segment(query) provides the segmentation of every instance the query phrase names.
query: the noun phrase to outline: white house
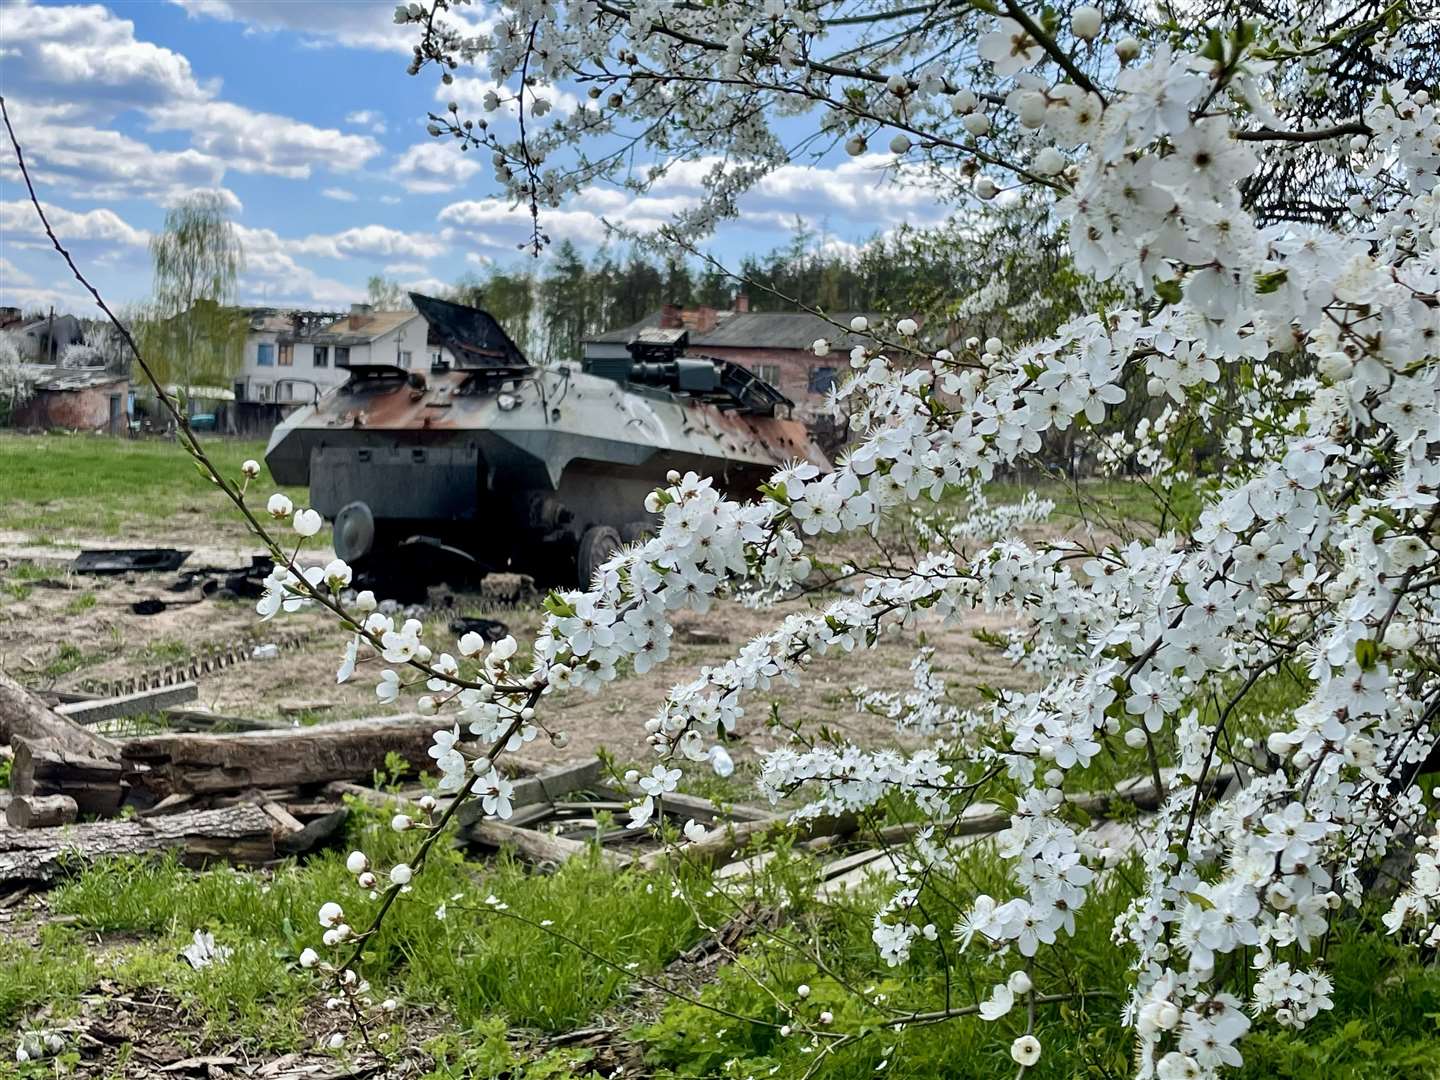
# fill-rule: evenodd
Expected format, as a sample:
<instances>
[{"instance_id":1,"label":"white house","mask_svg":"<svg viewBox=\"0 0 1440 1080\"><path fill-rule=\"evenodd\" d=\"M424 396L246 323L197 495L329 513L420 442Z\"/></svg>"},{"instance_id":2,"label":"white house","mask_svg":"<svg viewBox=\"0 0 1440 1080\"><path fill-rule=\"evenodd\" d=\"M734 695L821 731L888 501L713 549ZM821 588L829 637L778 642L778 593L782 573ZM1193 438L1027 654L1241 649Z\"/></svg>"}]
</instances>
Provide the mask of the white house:
<instances>
[{"instance_id":1,"label":"white house","mask_svg":"<svg viewBox=\"0 0 1440 1080\"><path fill-rule=\"evenodd\" d=\"M236 378L236 400L290 404L310 402L317 395L345 381L349 365L384 364L424 370L449 359L448 351L428 344L429 326L416 310L377 311L369 304L352 304L350 315L325 322L315 313L279 312L263 308L252 313L242 372Z\"/></svg>"}]
</instances>

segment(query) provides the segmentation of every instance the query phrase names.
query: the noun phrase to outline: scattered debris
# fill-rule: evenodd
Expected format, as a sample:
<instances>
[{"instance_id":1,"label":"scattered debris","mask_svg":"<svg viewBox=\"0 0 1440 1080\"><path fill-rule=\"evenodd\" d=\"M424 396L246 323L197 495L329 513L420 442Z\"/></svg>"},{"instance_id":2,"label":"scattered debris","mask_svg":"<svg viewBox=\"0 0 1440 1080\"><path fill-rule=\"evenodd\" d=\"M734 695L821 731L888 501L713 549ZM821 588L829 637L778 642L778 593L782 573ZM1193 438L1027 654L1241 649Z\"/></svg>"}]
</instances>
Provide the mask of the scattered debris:
<instances>
[{"instance_id":1,"label":"scattered debris","mask_svg":"<svg viewBox=\"0 0 1440 1080\"><path fill-rule=\"evenodd\" d=\"M505 623L494 619L469 616L462 616L452 620L449 625L450 631L458 636L473 632L480 634L486 641L494 643L508 635L509 631Z\"/></svg>"},{"instance_id":2,"label":"scattered debris","mask_svg":"<svg viewBox=\"0 0 1440 1080\"><path fill-rule=\"evenodd\" d=\"M278 645L274 643L264 643L254 647L251 654L251 659L258 660L271 660L276 659L279 655L280 650Z\"/></svg>"},{"instance_id":3,"label":"scattered debris","mask_svg":"<svg viewBox=\"0 0 1440 1080\"><path fill-rule=\"evenodd\" d=\"M71 564L71 572L87 574L119 574L137 572L160 572L177 570L190 555L192 551L168 548L148 548L144 549L83 549Z\"/></svg>"},{"instance_id":4,"label":"scattered debris","mask_svg":"<svg viewBox=\"0 0 1440 1080\"><path fill-rule=\"evenodd\" d=\"M193 942L178 954L189 963L193 969L199 970L216 963L224 963L233 953L233 949L226 946L217 946L211 933L197 928L193 934ZM231 1058L228 1063L233 1063L235 1059Z\"/></svg>"},{"instance_id":5,"label":"scattered debris","mask_svg":"<svg viewBox=\"0 0 1440 1080\"><path fill-rule=\"evenodd\" d=\"M140 615L155 615L177 607L190 606L203 602L203 597L189 600L167 601L151 597L130 603L130 610L134 613Z\"/></svg>"}]
</instances>

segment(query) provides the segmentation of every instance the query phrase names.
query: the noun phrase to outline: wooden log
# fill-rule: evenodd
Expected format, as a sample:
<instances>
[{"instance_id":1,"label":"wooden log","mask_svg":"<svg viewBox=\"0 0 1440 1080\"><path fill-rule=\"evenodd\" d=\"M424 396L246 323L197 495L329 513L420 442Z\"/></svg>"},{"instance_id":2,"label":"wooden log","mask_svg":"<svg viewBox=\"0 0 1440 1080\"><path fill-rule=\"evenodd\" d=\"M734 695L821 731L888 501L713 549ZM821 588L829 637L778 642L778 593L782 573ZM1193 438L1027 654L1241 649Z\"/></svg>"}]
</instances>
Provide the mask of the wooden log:
<instances>
[{"instance_id":1,"label":"wooden log","mask_svg":"<svg viewBox=\"0 0 1440 1080\"><path fill-rule=\"evenodd\" d=\"M49 883L55 881L75 859L88 860L110 856L175 851L186 865L201 865L218 860L248 865L272 861L276 855L271 819L258 807L245 805L216 810L203 810L145 819L137 818L72 825L56 828L7 831L0 841L0 889L24 883Z\"/></svg>"},{"instance_id":2,"label":"wooden log","mask_svg":"<svg viewBox=\"0 0 1440 1080\"><path fill-rule=\"evenodd\" d=\"M54 712L80 724L90 725L103 721L161 711L172 706L195 700L198 695L198 687L192 680L160 688L123 695L56 705Z\"/></svg>"},{"instance_id":3,"label":"wooden log","mask_svg":"<svg viewBox=\"0 0 1440 1080\"><path fill-rule=\"evenodd\" d=\"M63 795L46 796L14 796L5 809L5 821L11 828L20 829L40 828L68 824L76 821L79 811L77 803L73 798Z\"/></svg>"},{"instance_id":4,"label":"wooden log","mask_svg":"<svg viewBox=\"0 0 1440 1080\"><path fill-rule=\"evenodd\" d=\"M93 757L66 750L47 740L35 740L17 735L13 740L14 758L11 776L11 786L14 794L28 796L66 795L75 800L81 813L108 816L117 812L125 794L122 784L123 770L118 757Z\"/></svg>"},{"instance_id":5,"label":"wooden log","mask_svg":"<svg viewBox=\"0 0 1440 1080\"><path fill-rule=\"evenodd\" d=\"M129 781L162 796L174 792L209 794L240 791L254 787L288 787L367 777L385 765L387 755L394 753L420 771L434 766L428 754L434 732L443 725L432 717L406 713L398 716L340 722L310 727L217 734L169 733L126 739L120 748Z\"/></svg>"},{"instance_id":6,"label":"wooden log","mask_svg":"<svg viewBox=\"0 0 1440 1080\"><path fill-rule=\"evenodd\" d=\"M48 708L42 701L4 673L0 671L0 743L14 743L18 736L33 741L45 740L58 751L96 759L119 758L117 748L113 742Z\"/></svg>"}]
</instances>

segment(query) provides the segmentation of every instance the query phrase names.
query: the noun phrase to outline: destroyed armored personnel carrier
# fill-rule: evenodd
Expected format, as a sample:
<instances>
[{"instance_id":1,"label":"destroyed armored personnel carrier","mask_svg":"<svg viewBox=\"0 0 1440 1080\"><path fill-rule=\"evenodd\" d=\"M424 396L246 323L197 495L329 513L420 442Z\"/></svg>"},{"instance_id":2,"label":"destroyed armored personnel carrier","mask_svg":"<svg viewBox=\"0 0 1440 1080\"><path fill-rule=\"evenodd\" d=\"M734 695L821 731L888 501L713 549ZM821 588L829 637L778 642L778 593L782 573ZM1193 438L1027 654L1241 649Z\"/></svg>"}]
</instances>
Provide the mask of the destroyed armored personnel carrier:
<instances>
[{"instance_id":1,"label":"destroyed armored personnel carrier","mask_svg":"<svg viewBox=\"0 0 1440 1080\"><path fill-rule=\"evenodd\" d=\"M673 470L711 476L726 494L750 497L775 469L797 458L830 467L800 421L788 418L792 402L746 369L725 360L688 355L684 330L644 330L622 357L551 367L532 366L496 321L485 311L411 293L444 362L419 371L386 364L350 365L349 381L288 417L275 429L265 456L272 475L282 485L309 485L311 505L334 523L335 552L361 570L397 559L410 565L460 560L479 573L526 572L545 584L589 584L593 571L623 543L641 538L652 525L643 500Z\"/></svg>"}]
</instances>

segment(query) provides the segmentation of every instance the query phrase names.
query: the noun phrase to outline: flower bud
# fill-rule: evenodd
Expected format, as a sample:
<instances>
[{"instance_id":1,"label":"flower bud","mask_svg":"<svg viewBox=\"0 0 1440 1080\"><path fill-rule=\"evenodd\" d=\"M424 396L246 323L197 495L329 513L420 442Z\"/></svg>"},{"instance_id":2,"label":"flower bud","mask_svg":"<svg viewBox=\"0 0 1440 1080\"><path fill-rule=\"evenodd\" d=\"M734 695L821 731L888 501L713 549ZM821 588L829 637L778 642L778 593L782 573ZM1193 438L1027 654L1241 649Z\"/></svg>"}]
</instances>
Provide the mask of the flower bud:
<instances>
[{"instance_id":1,"label":"flower bud","mask_svg":"<svg viewBox=\"0 0 1440 1080\"><path fill-rule=\"evenodd\" d=\"M402 863L393 867L389 876L392 883L401 886L406 885L412 880L413 872L410 866Z\"/></svg>"},{"instance_id":2,"label":"flower bud","mask_svg":"<svg viewBox=\"0 0 1440 1080\"><path fill-rule=\"evenodd\" d=\"M1071 30L1076 37L1088 41L1093 40L1100 32L1102 21L1102 13L1096 8L1089 5L1082 5L1074 9L1071 19Z\"/></svg>"},{"instance_id":3,"label":"flower bud","mask_svg":"<svg viewBox=\"0 0 1440 1080\"><path fill-rule=\"evenodd\" d=\"M391 820L391 828L397 832L402 832L406 831L412 827L413 821L408 815L401 813L393 816Z\"/></svg>"},{"instance_id":4,"label":"flower bud","mask_svg":"<svg viewBox=\"0 0 1440 1080\"><path fill-rule=\"evenodd\" d=\"M1141 46L1138 40L1133 37L1126 37L1116 44L1115 51L1118 59L1123 63L1127 63L1137 58L1141 50Z\"/></svg>"},{"instance_id":5,"label":"flower bud","mask_svg":"<svg viewBox=\"0 0 1440 1080\"><path fill-rule=\"evenodd\" d=\"M362 873L369 868L369 862L367 856L362 852L357 850L351 853L348 857L346 863L347 870L353 875L357 875Z\"/></svg>"},{"instance_id":6,"label":"flower bud","mask_svg":"<svg viewBox=\"0 0 1440 1080\"><path fill-rule=\"evenodd\" d=\"M316 966L319 961L319 954L312 948L306 947L301 953L299 959L300 966L306 969L310 969Z\"/></svg>"},{"instance_id":7,"label":"flower bud","mask_svg":"<svg viewBox=\"0 0 1440 1080\"><path fill-rule=\"evenodd\" d=\"M241 471L244 476L249 479L254 479L259 476L261 469L259 462L253 459L248 459L241 465Z\"/></svg>"},{"instance_id":8,"label":"flower bud","mask_svg":"<svg viewBox=\"0 0 1440 1080\"><path fill-rule=\"evenodd\" d=\"M982 136L989 132L991 123L987 115L980 112L972 112L965 116L962 124L966 131L973 136Z\"/></svg>"},{"instance_id":9,"label":"flower bud","mask_svg":"<svg viewBox=\"0 0 1440 1080\"><path fill-rule=\"evenodd\" d=\"M890 139L889 148L894 155L903 155L908 152L912 145L908 136L903 133L898 133Z\"/></svg>"}]
</instances>

